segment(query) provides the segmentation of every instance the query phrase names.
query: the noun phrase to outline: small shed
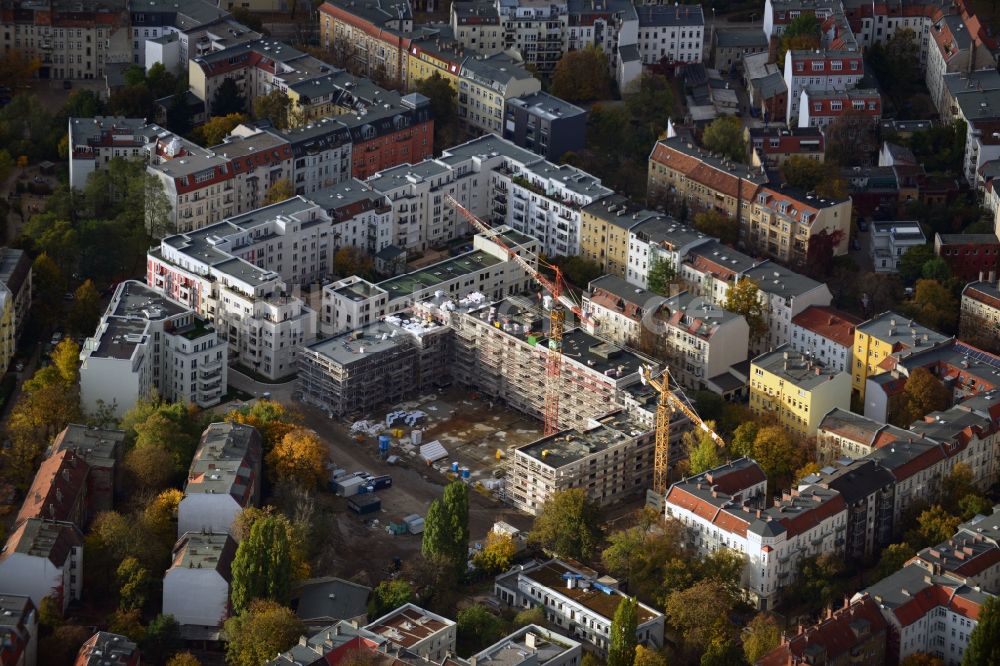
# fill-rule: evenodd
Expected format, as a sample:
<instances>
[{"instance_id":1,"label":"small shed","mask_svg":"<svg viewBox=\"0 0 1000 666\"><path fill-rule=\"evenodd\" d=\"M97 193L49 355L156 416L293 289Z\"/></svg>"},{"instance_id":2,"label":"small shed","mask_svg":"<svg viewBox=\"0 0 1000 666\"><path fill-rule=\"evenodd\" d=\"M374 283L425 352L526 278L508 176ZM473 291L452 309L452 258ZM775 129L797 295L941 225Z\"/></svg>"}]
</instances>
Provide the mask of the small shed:
<instances>
[{"instance_id":1,"label":"small shed","mask_svg":"<svg viewBox=\"0 0 1000 666\"><path fill-rule=\"evenodd\" d=\"M365 494L361 495L356 495L349 498L348 503L349 508L360 515L364 515L377 512L381 509L381 501L377 496L370 494Z\"/></svg>"}]
</instances>

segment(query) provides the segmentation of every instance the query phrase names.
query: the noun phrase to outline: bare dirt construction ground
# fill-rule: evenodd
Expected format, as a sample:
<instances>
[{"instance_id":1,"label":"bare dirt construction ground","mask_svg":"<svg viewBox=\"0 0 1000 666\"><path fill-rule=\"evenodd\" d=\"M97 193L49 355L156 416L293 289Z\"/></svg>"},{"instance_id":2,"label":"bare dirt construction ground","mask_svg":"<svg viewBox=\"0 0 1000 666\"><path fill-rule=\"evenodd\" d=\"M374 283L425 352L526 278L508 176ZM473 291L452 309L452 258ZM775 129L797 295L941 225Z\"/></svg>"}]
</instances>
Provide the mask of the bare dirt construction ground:
<instances>
[{"instance_id":1,"label":"bare dirt construction ground","mask_svg":"<svg viewBox=\"0 0 1000 666\"><path fill-rule=\"evenodd\" d=\"M350 433L351 423L331 419L322 411L300 403L296 407L302 414L305 425L316 431L329 447L331 464L348 472L365 471L375 475L390 474L393 480L392 487L376 492L383 505L380 512L359 516L348 508L347 500L323 491L314 509L325 525L327 546L320 555L315 575L337 575L373 584L382 579L396 557L404 562L419 552L421 536L407 534L396 536L386 532L386 526L411 514L425 515L431 501L442 495L444 485L451 480L445 473L453 460L470 469L471 482L493 480L493 470L499 467L495 451L532 441L541 435L541 423L525 415L455 389L450 390L372 413L369 421L383 421L387 413L399 410L420 410L428 416L422 426L424 443L437 439L446 447L450 457L431 466L426 465L408 443L409 428L402 442L394 438L390 453L399 456L399 462L391 465L378 455L377 437L366 437L361 443ZM501 503L488 492L471 489L469 522L471 539L482 539L495 521L503 520L523 529L530 527L531 518Z\"/></svg>"}]
</instances>

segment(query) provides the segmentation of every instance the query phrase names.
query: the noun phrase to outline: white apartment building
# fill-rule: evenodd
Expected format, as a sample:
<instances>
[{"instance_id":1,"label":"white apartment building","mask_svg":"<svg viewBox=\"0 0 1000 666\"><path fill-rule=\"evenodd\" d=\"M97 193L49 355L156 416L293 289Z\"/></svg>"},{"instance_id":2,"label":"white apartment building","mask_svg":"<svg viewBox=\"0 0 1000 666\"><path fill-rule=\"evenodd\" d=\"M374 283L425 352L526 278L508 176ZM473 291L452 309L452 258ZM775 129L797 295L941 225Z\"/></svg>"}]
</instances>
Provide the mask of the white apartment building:
<instances>
[{"instance_id":1,"label":"white apartment building","mask_svg":"<svg viewBox=\"0 0 1000 666\"><path fill-rule=\"evenodd\" d=\"M26 58L39 61L38 79L91 80L103 78L109 65L129 62L131 53L129 41L128 16L124 3L90 0L74 3L57 0L43 0L39 2L20 3L0 19L0 52L16 51Z\"/></svg>"},{"instance_id":2,"label":"white apartment building","mask_svg":"<svg viewBox=\"0 0 1000 666\"><path fill-rule=\"evenodd\" d=\"M305 199L320 207L329 219L331 228L327 243L334 253L340 248L349 246L361 249L373 256L393 244L395 233L395 220L388 199L383 195L373 190L364 182L351 178L338 184L312 192ZM326 276L320 276L321 281Z\"/></svg>"},{"instance_id":3,"label":"white apartment building","mask_svg":"<svg viewBox=\"0 0 1000 666\"><path fill-rule=\"evenodd\" d=\"M791 127L797 126L800 114L799 109L801 95L804 90L815 91L841 91L853 88L860 82L864 75L864 66L861 51L824 50L814 51L810 50L800 51L788 50L785 56L783 77L787 88L787 98L786 123Z\"/></svg>"},{"instance_id":4,"label":"white apartment building","mask_svg":"<svg viewBox=\"0 0 1000 666\"><path fill-rule=\"evenodd\" d=\"M464 58L461 66L458 90L458 116L477 132L491 133L502 135L506 100L525 96L540 92L542 83L516 60L505 53Z\"/></svg>"},{"instance_id":5,"label":"white apartment building","mask_svg":"<svg viewBox=\"0 0 1000 666\"><path fill-rule=\"evenodd\" d=\"M601 185L599 179L579 169L566 165L556 165L519 148L515 151L506 150L503 166L492 173L493 194L492 209L494 219L501 220L514 229L538 239L542 244L542 251L549 256L574 256L580 254L581 222L581 208L613 194L612 190Z\"/></svg>"},{"instance_id":6,"label":"white apartment building","mask_svg":"<svg viewBox=\"0 0 1000 666\"><path fill-rule=\"evenodd\" d=\"M719 393L725 392L713 380L726 375L731 367L747 360L749 345L749 327L744 317L726 310L701 297L684 290L661 304L649 319L655 331L656 356L668 362L673 379L685 388L695 390L712 390Z\"/></svg>"},{"instance_id":7,"label":"white apartment building","mask_svg":"<svg viewBox=\"0 0 1000 666\"><path fill-rule=\"evenodd\" d=\"M203 432L193 458L184 489L184 496L178 506L178 538L189 532L229 534L234 521L244 508L258 505L260 498L261 482L262 439L257 429L251 426L226 422L212 423Z\"/></svg>"},{"instance_id":8,"label":"white apartment building","mask_svg":"<svg viewBox=\"0 0 1000 666\"><path fill-rule=\"evenodd\" d=\"M620 591L616 580L581 566L573 566L560 560L555 559L545 562L534 562L518 567L497 577L494 586L494 595L514 608L542 607L549 622L572 638L584 641L602 654L606 654L609 644L612 619L617 606L626 595ZM664 615L641 602L637 606L637 620L636 639L640 645L656 648L663 646L664 630Z\"/></svg>"},{"instance_id":9,"label":"white apartment building","mask_svg":"<svg viewBox=\"0 0 1000 666\"><path fill-rule=\"evenodd\" d=\"M638 37L637 44L643 65L655 65L662 62L673 63L697 63L703 60L705 22L701 5L642 4L634 8L638 16Z\"/></svg>"},{"instance_id":10,"label":"white apartment building","mask_svg":"<svg viewBox=\"0 0 1000 666\"><path fill-rule=\"evenodd\" d=\"M583 293L582 311L595 318L599 323L600 335L618 344L639 347L644 317L651 316L667 298L636 286L615 275L605 275L590 282L587 291Z\"/></svg>"},{"instance_id":11,"label":"white apartment building","mask_svg":"<svg viewBox=\"0 0 1000 666\"><path fill-rule=\"evenodd\" d=\"M195 404L201 408L217 405L227 389L227 344L200 314L165 297L162 293L136 281L127 281L119 284L94 335L86 340L81 350L80 385L82 406L86 412L95 413L102 404L111 408L120 417L140 399L150 397L154 391L167 401Z\"/></svg>"},{"instance_id":12,"label":"white apartment building","mask_svg":"<svg viewBox=\"0 0 1000 666\"><path fill-rule=\"evenodd\" d=\"M105 169L110 160L117 157L127 159L148 160L154 147L160 139L170 139L174 137L173 133L143 119L105 116L90 118L68 118L69 171L70 186L80 191L84 188L91 173Z\"/></svg>"},{"instance_id":13,"label":"white apartment building","mask_svg":"<svg viewBox=\"0 0 1000 666\"><path fill-rule=\"evenodd\" d=\"M832 300L832 295L827 285L816 281L773 262L768 260L758 264L742 273L741 278L751 280L757 286L764 309L764 316L767 326L767 332L757 341L751 340L752 352L759 354L769 348L774 348L790 342L793 318L811 305L829 306Z\"/></svg>"},{"instance_id":14,"label":"white apartment building","mask_svg":"<svg viewBox=\"0 0 1000 666\"><path fill-rule=\"evenodd\" d=\"M410 602L367 624L364 629L371 632L429 662L441 663L456 652L457 626L454 621L421 608Z\"/></svg>"},{"instance_id":15,"label":"white apartment building","mask_svg":"<svg viewBox=\"0 0 1000 666\"><path fill-rule=\"evenodd\" d=\"M685 257L695 248L717 242L712 238L707 236L687 225L678 222L672 218L664 216L639 222L629 229L626 276L629 283L645 288L648 286L648 272L657 262L664 261L678 272Z\"/></svg>"},{"instance_id":16,"label":"white apartment building","mask_svg":"<svg viewBox=\"0 0 1000 666\"><path fill-rule=\"evenodd\" d=\"M170 567L165 573L163 579L163 599L162 614L172 615L180 625L208 628L220 627L229 616L231 611L229 601L232 562L236 554L237 544L227 533L216 534L196 532L183 534L173 548Z\"/></svg>"},{"instance_id":17,"label":"white apartment building","mask_svg":"<svg viewBox=\"0 0 1000 666\"><path fill-rule=\"evenodd\" d=\"M36 608L40 606L43 599L52 595L53 590L61 590L62 611L66 610L71 601L80 601L83 584L83 536L78 527L71 522L55 521L34 517L23 521L14 528L0 552L0 581L3 581L5 594L14 594L30 597Z\"/></svg>"},{"instance_id":18,"label":"white apartment building","mask_svg":"<svg viewBox=\"0 0 1000 666\"><path fill-rule=\"evenodd\" d=\"M515 50L523 56L524 62L537 68L539 72L546 74L552 72L565 50L569 21L569 9L567 0L558 0L551 2L540 0L518 0L514 2L496 2L503 36L502 48Z\"/></svg>"},{"instance_id":19,"label":"white apartment building","mask_svg":"<svg viewBox=\"0 0 1000 666\"><path fill-rule=\"evenodd\" d=\"M901 258L910 248L925 245L926 239L919 223L915 221L892 221L890 222L873 222L871 226L871 254L875 271L881 273L893 273L898 272L898 265Z\"/></svg>"},{"instance_id":20,"label":"white apartment building","mask_svg":"<svg viewBox=\"0 0 1000 666\"><path fill-rule=\"evenodd\" d=\"M562 635L537 625L528 625L519 629L470 658L479 666L578 666L582 661L582 648L580 643Z\"/></svg>"},{"instance_id":21,"label":"white apartment building","mask_svg":"<svg viewBox=\"0 0 1000 666\"><path fill-rule=\"evenodd\" d=\"M297 348L315 337L316 313L290 292L293 281L283 279L282 274L302 281L324 274L322 262L330 253L323 240L322 209L300 198L294 198L217 225L165 238L148 254L146 283L172 300L192 309L217 324L221 338L228 341L231 360L273 380L295 372Z\"/></svg>"},{"instance_id":22,"label":"white apartment building","mask_svg":"<svg viewBox=\"0 0 1000 666\"><path fill-rule=\"evenodd\" d=\"M911 562L898 571L856 595L867 594L878 603L884 617L892 626L897 634L899 659L903 659L919 651L937 657L947 664L960 664L971 634L976 627L981 608L992 595L969 583L962 576L948 573L936 576L917 563Z\"/></svg>"},{"instance_id":23,"label":"white apartment building","mask_svg":"<svg viewBox=\"0 0 1000 666\"><path fill-rule=\"evenodd\" d=\"M391 243L401 248L425 251L429 246L442 244L468 234L473 228L444 200L448 194L477 216L487 217L490 209L489 194L490 173L502 163L501 151L511 148L529 155L533 155L494 135L486 135L475 140L444 150L440 158L425 160L417 164L404 164L378 172L366 181L370 188L389 199L395 221L395 235Z\"/></svg>"},{"instance_id":24,"label":"white apartment building","mask_svg":"<svg viewBox=\"0 0 1000 666\"><path fill-rule=\"evenodd\" d=\"M1000 340L1000 289L995 282L978 281L970 283L963 288L960 309L960 323L962 339L993 340L995 346Z\"/></svg>"},{"instance_id":25,"label":"white apartment building","mask_svg":"<svg viewBox=\"0 0 1000 666\"><path fill-rule=\"evenodd\" d=\"M590 499L600 506L614 504L630 496L643 496L652 483L653 455L655 432L624 411L594 420L593 426L582 430L564 430L513 450L506 478L505 496L516 509L535 515L553 493L576 488L583 488Z\"/></svg>"},{"instance_id":26,"label":"white apartment building","mask_svg":"<svg viewBox=\"0 0 1000 666\"><path fill-rule=\"evenodd\" d=\"M826 306L810 306L792 318L790 342L791 348L816 360L833 370L850 374L855 327L861 323L860 319L849 314Z\"/></svg>"},{"instance_id":27,"label":"white apartment building","mask_svg":"<svg viewBox=\"0 0 1000 666\"><path fill-rule=\"evenodd\" d=\"M391 278L375 284L354 275L323 286L319 328L324 335L335 335L366 326L387 315L400 312L420 301L440 294L457 300L477 292L489 300L495 301L528 290L533 283L520 265L509 257L507 251L485 234L477 234L473 239L473 247L471 251L409 273ZM535 266L540 248L537 240L501 226L495 230L500 240L530 264Z\"/></svg>"},{"instance_id":28,"label":"white apartment building","mask_svg":"<svg viewBox=\"0 0 1000 666\"><path fill-rule=\"evenodd\" d=\"M721 548L727 548L745 556L747 561L741 585L761 611L772 609L780 598L781 590L795 580L801 558L823 554L842 555L847 512L843 497L837 492L815 485L805 486L770 504L766 501L766 478L757 463L745 457L675 483L670 487L665 500L665 515L684 524L693 535L693 544L700 553L706 554Z\"/></svg>"}]
</instances>

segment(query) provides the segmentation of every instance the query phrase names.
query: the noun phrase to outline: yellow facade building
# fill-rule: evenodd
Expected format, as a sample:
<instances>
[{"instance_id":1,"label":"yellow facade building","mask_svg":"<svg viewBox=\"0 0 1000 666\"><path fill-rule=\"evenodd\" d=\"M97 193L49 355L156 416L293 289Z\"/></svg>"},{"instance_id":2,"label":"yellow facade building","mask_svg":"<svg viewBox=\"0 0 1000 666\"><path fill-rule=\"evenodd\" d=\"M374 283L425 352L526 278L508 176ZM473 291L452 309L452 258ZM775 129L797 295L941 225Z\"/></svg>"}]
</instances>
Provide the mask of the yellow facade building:
<instances>
[{"instance_id":1,"label":"yellow facade building","mask_svg":"<svg viewBox=\"0 0 1000 666\"><path fill-rule=\"evenodd\" d=\"M580 248L580 255L601 265L603 272L625 278L627 275L629 244L629 230L640 222L659 216L657 213L642 209L633 203L626 197L616 194L597 201L581 209Z\"/></svg>"},{"instance_id":2,"label":"yellow facade building","mask_svg":"<svg viewBox=\"0 0 1000 666\"><path fill-rule=\"evenodd\" d=\"M783 345L758 357L751 362L749 406L753 414L760 416L773 415L780 425L794 435L805 437L815 435L818 427L824 416L833 408L850 409L851 383L847 374L817 362L814 358L794 350L788 345Z\"/></svg>"},{"instance_id":3,"label":"yellow facade building","mask_svg":"<svg viewBox=\"0 0 1000 666\"><path fill-rule=\"evenodd\" d=\"M947 336L921 325L902 315L888 311L861 324L856 328L855 333L851 379L852 388L864 402L866 382L869 377L888 371L894 363L888 357L895 353L919 347L929 347L938 345L948 340Z\"/></svg>"}]
</instances>

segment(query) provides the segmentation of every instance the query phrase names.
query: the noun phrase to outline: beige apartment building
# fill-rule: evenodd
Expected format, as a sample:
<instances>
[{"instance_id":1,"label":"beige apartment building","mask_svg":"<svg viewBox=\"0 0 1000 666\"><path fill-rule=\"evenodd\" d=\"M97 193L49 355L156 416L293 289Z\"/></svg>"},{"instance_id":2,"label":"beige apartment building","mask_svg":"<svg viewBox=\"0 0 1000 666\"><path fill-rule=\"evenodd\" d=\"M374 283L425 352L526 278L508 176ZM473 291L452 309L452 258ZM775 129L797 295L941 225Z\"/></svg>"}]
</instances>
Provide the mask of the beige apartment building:
<instances>
[{"instance_id":1,"label":"beige apartment building","mask_svg":"<svg viewBox=\"0 0 1000 666\"><path fill-rule=\"evenodd\" d=\"M687 202L693 213L702 211L713 210L723 213L744 223L749 219L751 206L760 188L768 182L767 177L751 170L747 166L714 156L684 137L674 136L657 142L650 156L648 168L647 195L651 201L661 197L681 199Z\"/></svg>"},{"instance_id":2,"label":"beige apartment building","mask_svg":"<svg viewBox=\"0 0 1000 666\"><path fill-rule=\"evenodd\" d=\"M833 249L834 256L846 255L848 249L852 204L849 197L837 200L827 198L793 188L763 186L757 193L750 210L749 219L743 222L741 233L747 245L766 255L784 262L802 266L806 263L809 245L814 237L824 232L828 234L840 234L840 239Z\"/></svg>"}]
</instances>

